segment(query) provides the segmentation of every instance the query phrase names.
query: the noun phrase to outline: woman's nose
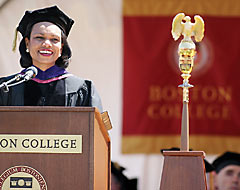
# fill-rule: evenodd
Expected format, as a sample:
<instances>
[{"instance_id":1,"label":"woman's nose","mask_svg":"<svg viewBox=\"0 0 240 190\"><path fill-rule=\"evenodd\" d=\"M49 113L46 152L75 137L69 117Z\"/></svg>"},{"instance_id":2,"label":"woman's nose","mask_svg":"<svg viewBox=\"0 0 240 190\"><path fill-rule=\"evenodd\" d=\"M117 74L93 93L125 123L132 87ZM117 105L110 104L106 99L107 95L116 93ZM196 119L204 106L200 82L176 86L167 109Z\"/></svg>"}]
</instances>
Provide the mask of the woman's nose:
<instances>
[{"instance_id":1,"label":"woman's nose","mask_svg":"<svg viewBox=\"0 0 240 190\"><path fill-rule=\"evenodd\" d=\"M51 41L47 39L45 41L44 39L43 46L49 47L50 45L51 47Z\"/></svg>"}]
</instances>

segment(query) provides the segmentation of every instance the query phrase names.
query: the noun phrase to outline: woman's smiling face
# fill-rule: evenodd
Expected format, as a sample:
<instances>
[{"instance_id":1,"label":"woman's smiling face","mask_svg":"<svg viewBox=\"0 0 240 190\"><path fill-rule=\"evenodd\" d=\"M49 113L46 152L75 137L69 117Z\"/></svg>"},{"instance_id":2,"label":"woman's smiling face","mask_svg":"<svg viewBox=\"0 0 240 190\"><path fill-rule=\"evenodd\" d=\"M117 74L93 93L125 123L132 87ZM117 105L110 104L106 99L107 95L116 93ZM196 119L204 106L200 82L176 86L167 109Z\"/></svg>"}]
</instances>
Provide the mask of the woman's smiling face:
<instances>
[{"instance_id":1,"label":"woman's smiling face","mask_svg":"<svg viewBox=\"0 0 240 190\"><path fill-rule=\"evenodd\" d=\"M27 47L32 58L32 63L39 68L44 71L56 64L55 63L55 61L61 56L62 46L61 29L56 25L52 23L48 22L40 22L33 25L32 30L30 35L30 39L26 38L25 37L26 47Z\"/></svg>"}]
</instances>

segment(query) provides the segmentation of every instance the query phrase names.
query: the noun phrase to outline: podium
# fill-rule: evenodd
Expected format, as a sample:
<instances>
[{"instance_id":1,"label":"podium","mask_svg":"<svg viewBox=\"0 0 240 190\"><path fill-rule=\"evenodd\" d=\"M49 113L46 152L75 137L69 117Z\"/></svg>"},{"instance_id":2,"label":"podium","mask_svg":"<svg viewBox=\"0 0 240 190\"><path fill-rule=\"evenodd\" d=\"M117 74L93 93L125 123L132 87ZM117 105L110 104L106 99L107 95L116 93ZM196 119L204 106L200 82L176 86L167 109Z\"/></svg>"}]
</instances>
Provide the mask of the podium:
<instances>
[{"instance_id":1,"label":"podium","mask_svg":"<svg viewBox=\"0 0 240 190\"><path fill-rule=\"evenodd\" d=\"M110 138L102 120L101 114L94 107L0 107L0 189L22 188L38 190L38 189L59 190L110 190Z\"/></svg>"}]
</instances>

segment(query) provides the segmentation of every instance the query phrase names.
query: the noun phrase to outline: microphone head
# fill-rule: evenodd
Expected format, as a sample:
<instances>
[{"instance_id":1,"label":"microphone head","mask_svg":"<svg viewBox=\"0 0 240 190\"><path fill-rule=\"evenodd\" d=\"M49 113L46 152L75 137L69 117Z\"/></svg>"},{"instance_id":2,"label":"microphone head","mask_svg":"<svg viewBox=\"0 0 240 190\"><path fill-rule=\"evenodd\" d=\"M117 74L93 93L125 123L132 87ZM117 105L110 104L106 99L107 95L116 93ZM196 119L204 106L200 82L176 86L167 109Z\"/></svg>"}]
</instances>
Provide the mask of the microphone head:
<instances>
[{"instance_id":1,"label":"microphone head","mask_svg":"<svg viewBox=\"0 0 240 190\"><path fill-rule=\"evenodd\" d=\"M35 66L31 66L27 68L25 73L24 76L24 81L27 81L33 78L37 75L38 71L37 68L33 67Z\"/></svg>"},{"instance_id":2,"label":"microphone head","mask_svg":"<svg viewBox=\"0 0 240 190\"><path fill-rule=\"evenodd\" d=\"M32 66L31 66L27 68L25 73L29 72L27 71L32 71L33 73L33 79L38 73L38 71L36 67Z\"/></svg>"}]
</instances>

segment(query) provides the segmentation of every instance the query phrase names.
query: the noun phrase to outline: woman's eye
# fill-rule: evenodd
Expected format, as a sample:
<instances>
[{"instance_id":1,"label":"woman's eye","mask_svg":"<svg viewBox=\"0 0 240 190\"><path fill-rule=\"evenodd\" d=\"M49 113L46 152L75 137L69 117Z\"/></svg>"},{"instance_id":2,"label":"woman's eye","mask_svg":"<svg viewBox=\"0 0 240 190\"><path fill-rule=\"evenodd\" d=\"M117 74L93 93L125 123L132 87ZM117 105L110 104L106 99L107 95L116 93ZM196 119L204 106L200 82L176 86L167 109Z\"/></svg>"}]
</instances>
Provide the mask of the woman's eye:
<instances>
[{"instance_id":1,"label":"woman's eye","mask_svg":"<svg viewBox=\"0 0 240 190\"><path fill-rule=\"evenodd\" d=\"M53 38L52 41L56 43L57 42L59 42L59 39L55 38Z\"/></svg>"},{"instance_id":2,"label":"woman's eye","mask_svg":"<svg viewBox=\"0 0 240 190\"><path fill-rule=\"evenodd\" d=\"M44 38L40 36L36 36L35 39L41 40L44 39Z\"/></svg>"}]
</instances>

